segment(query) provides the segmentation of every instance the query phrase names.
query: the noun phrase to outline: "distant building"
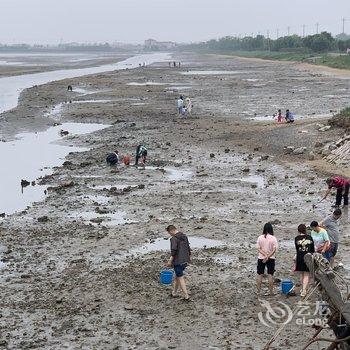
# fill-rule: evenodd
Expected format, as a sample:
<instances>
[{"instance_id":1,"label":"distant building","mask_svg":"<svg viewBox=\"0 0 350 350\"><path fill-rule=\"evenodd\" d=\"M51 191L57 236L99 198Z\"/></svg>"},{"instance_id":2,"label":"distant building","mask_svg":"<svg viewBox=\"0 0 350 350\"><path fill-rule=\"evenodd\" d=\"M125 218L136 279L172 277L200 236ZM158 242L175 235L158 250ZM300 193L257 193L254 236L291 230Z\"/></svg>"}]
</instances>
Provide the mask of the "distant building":
<instances>
[{"instance_id":1,"label":"distant building","mask_svg":"<svg viewBox=\"0 0 350 350\"><path fill-rule=\"evenodd\" d=\"M153 39L147 39L149 40L145 40L144 45L145 49L154 50L171 49L176 47L176 43L174 42L169 41L165 42L161 42Z\"/></svg>"}]
</instances>

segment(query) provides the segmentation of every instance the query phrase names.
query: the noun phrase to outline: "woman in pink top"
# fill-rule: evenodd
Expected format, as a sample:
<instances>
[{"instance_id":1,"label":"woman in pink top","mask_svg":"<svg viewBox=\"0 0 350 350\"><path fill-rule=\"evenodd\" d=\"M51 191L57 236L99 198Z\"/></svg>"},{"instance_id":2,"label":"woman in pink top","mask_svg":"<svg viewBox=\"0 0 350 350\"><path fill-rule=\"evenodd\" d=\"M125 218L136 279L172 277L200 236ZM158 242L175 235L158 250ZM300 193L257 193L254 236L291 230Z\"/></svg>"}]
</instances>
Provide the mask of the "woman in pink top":
<instances>
[{"instance_id":1,"label":"woman in pink top","mask_svg":"<svg viewBox=\"0 0 350 350\"><path fill-rule=\"evenodd\" d=\"M258 294L260 293L263 276L265 272L265 268L267 268L269 288L270 295L273 295L273 275L275 271L275 253L278 247L278 243L276 238L273 233L273 228L270 222L264 225L263 234L258 237L257 244L258 253L257 272L258 276L257 281L257 288Z\"/></svg>"}]
</instances>

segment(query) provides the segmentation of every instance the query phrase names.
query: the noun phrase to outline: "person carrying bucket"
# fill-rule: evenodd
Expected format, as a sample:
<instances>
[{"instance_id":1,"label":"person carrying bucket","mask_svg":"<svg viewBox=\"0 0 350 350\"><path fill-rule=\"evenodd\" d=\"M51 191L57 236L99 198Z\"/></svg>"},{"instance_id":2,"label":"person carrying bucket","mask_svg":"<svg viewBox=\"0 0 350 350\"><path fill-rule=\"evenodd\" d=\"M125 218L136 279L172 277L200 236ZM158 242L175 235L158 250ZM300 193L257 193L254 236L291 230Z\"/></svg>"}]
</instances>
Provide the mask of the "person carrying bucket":
<instances>
[{"instance_id":1,"label":"person carrying bucket","mask_svg":"<svg viewBox=\"0 0 350 350\"><path fill-rule=\"evenodd\" d=\"M183 294L185 302L190 300L187 289L186 283L184 277L184 271L190 261L191 250L187 236L181 232L180 233L174 225L170 225L165 229L171 236L170 242L170 246L171 256L165 265L170 268L173 267L176 276L173 285L173 289L170 297L176 297L178 289L180 288Z\"/></svg>"},{"instance_id":2,"label":"person carrying bucket","mask_svg":"<svg viewBox=\"0 0 350 350\"><path fill-rule=\"evenodd\" d=\"M271 223L265 223L263 230L263 234L258 237L257 244L258 253L257 272L258 276L257 281L257 291L258 295L260 295L263 276L265 272L265 268L267 268L269 288L269 294L274 296L273 289L273 277L275 270L275 253L278 248L278 243L276 237L274 236L273 229Z\"/></svg>"},{"instance_id":3,"label":"person carrying bucket","mask_svg":"<svg viewBox=\"0 0 350 350\"><path fill-rule=\"evenodd\" d=\"M301 282L301 287L300 296L305 297L307 292L307 288L309 283L310 272L308 267L304 261L304 258L307 253L314 253L315 249L314 242L312 236L307 234L306 227L303 223L298 226L298 234L295 238L296 258L295 272L300 272Z\"/></svg>"}]
</instances>

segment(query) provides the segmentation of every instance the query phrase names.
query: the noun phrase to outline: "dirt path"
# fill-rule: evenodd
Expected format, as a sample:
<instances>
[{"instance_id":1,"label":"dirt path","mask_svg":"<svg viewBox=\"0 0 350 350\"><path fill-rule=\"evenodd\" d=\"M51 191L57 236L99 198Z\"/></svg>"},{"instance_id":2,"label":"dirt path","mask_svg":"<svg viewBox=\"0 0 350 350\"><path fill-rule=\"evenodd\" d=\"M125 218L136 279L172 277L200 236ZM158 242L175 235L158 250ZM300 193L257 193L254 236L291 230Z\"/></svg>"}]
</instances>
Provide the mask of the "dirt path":
<instances>
[{"instance_id":1,"label":"dirt path","mask_svg":"<svg viewBox=\"0 0 350 350\"><path fill-rule=\"evenodd\" d=\"M292 127L250 122L247 117L257 111L273 111L275 105L289 106L300 113L327 113L330 108L343 108L345 96L336 100L326 96L330 91L346 88L346 82L334 78L309 75L284 64L258 63L220 57L195 57L187 55L175 59L183 61L182 69L169 69L166 64L156 64L149 68L103 74L53 83L28 90L23 94L20 108L24 108L32 97L45 110L44 101L51 97L50 104L66 101L66 84L84 86L96 92L87 96L74 95L72 103L64 104L60 114L47 119L50 124L56 121L98 122L111 125L106 129L80 137L65 136L67 143L91 147L89 151L69 154L65 164L40 181L50 186L46 199L22 212L4 219L1 228L5 267L1 271L2 290L0 328L0 345L6 349L261 349L278 326L264 327L257 315L264 310L255 294L256 240L265 222L272 220L281 246L277 262L277 279L289 278L294 252L293 241L298 223L319 219L330 213L330 203L324 203L313 212L312 203L319 199L323 184L323 175L311 169L303 156L286 156L282 148L286 145L312 145L315 141L337 136L338 130L320 134L315 127L316 121L298 123ZM172 222L191 237L220 240L224 246L194 250L193 264L188 268L187 276L193 302L189 304L169 298L169 288L160 285L157 278L168 252L152 252L131 257L128 252L158 238L168 238L164 228ZM104 163L107 153L117 148L123 154L132 154L139 143L147 144L149 151L149 168L110 168ZM293 321L272 349L296 349L314 333L311 327L297 326ZM181 120L176 114L175 102L180 93L194 97L194 117ZM346 268L341 272L347 277L349 270L349 229L347 212L343 220L344 236L339 255ZM196 69L217 71L234 70L240 73L215 75L181 75ZM279 295L269 300L275 306L280 300L290 305L299 301L298 297L287 299ZM73 103L91 99L109 101L102 103ZM289 88L292 78L294 95ZM13 118L13 123L20 123L19 118ZM311 88L319 85L318 92Z\"/></svg>"}]
</instances>

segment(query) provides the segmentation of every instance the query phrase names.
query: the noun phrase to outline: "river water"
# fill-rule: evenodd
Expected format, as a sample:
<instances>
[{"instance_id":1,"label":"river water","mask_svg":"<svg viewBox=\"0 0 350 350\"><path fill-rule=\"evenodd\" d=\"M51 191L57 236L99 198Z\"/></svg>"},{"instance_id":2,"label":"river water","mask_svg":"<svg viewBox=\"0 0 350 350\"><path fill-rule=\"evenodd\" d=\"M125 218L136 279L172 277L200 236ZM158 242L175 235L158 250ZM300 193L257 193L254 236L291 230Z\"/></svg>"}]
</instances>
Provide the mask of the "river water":
<instances>
[{"instance_id":1,"label":"river water","mask_svg":"<svg viewBox=\"0 0 350 350\"><path fill-rule=\"evenodd\" d=\"M43 132L17 134L15 140L10 142L0 142L0 158L2 162L0 174L0 213L10 214L24 209L34 202L42 200L45 196L45 187L33 183L25 187L21 187L21 180L25 179L31 182L52 172L52 167L62 165L68 153L88 150L85 148L73 147L67 144L63 145L54 142L61 139L60 129L68 130L70 135L80 135L100 130L109 126L100 124L72 123L66 123L59 126L52 127ZM89 68L62 70L2 78L0 80L0 113L17 106L19 96L21 91L34 85L39 85L58 80L109 71L135 68L144 63L147 65L168 59L168 53L156 53L152 54L138 55L117 63Z\"/></svg>"},{"instance_id":2,"label":"river water","mask_svg":"<svg viewBox=\"0 0 350 350\"><path fill-rule=\"evenodd\" d=\"M61 70L23 75L10 77L0 78L0 113L4 112L17 106L18 98L20 94L24 89L29 88L35 85L40 85L59 80L110 71L137 68L141 62L141 64L145 63L147 65L151 64L155 62L160 62L169 59L169 54L165 53L155 53L151 54L146 54L134 56L114 64L103 65L95 67Z\"/></svg>"}]
</instances>

